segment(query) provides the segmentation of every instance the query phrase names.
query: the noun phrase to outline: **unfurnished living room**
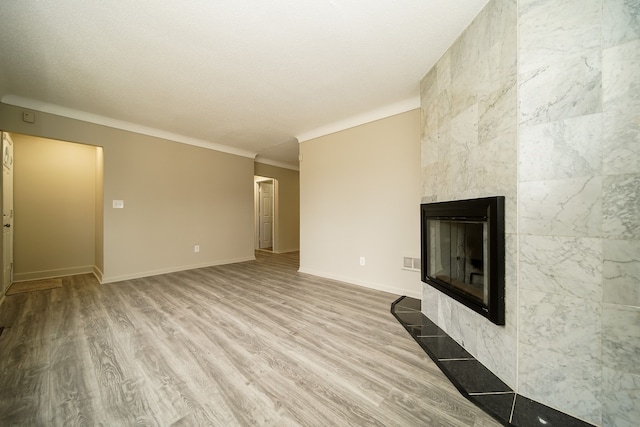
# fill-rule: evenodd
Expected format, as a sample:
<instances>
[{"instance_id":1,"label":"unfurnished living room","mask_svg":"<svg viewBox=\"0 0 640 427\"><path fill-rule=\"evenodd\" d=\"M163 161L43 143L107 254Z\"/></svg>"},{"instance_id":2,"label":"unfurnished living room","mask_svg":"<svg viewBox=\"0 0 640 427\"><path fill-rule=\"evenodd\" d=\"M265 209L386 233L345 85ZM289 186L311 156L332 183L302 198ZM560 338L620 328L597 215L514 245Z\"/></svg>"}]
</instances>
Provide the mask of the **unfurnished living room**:
<instances>
[{"instance_id":1,"label":"unfurnished living room","mask_svg":"<svg viewBox=\"0 0 640 427\"><path fill-rule=\"evenodd\" d=\"M104 425L195 426L640 426L640 3L636 0L373 0L180 1L10 0L0 3L0 130L2 134L3 275L0 290L0 426Z\"/></svg>"}]
</instances>

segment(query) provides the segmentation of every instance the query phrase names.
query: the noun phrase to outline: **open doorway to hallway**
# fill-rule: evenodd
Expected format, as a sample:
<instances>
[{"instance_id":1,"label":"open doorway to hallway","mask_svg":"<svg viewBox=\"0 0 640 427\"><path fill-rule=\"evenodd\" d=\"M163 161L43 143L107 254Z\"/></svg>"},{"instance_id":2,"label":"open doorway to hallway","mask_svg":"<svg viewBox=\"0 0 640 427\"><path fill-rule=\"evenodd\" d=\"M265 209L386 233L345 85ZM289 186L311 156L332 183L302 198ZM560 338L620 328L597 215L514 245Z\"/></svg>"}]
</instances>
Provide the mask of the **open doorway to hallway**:
<instances>
[{"instance_id":1,"label":"open doorway to hallway","mask_svg":"<svg viewBox=\"0 0 640 427\"><path fill-rule=\"evenodd\" d=\"M255 224L255 249L269 251L273 252L276 245L275 241L276 237L275 228L277 224L277 213L275 200L277 196L277 180L268 177L254 176Z\"/></svg>"}]
</instances>

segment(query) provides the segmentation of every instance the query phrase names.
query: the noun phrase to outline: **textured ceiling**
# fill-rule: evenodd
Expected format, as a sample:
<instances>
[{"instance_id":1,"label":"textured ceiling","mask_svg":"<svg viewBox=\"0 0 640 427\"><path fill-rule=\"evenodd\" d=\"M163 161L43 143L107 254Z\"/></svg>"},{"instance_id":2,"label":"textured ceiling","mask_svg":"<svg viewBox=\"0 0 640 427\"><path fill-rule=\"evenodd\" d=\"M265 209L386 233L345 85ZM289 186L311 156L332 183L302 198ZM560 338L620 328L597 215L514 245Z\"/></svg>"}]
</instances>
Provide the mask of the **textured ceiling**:
<instances>
[{"instance_id":1,"label":"textured ceiling","mask_svg":"<svg viewBox=\"0 0 640 427\"><path fill-rule=\"evenodd\" d=\"M478 13L488 0L275 0L271 1L163 0L1 0L0 5L0 100L4 103L45 111L240 154L292 165L297 165L297 142L347 126L364 122L418 106L420 79Z\"/></svg>"}]
</instances>

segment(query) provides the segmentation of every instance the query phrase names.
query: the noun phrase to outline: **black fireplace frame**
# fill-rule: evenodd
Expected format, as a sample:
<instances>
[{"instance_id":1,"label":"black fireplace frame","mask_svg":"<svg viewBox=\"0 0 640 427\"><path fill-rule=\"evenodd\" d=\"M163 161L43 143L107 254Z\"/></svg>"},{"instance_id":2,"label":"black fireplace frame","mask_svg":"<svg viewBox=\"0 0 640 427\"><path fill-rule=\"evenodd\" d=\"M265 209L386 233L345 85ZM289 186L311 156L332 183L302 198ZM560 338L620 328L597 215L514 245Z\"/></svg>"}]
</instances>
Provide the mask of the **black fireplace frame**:
<instances>
[{"instance_id":1,"label":"black fireplace frame","mask_svg":"<svg viewBox=\"0 0 640 427\"><path fill-rule=\"evenodd\" d=\"M427 203L421 204L421 278L423 282L428 284L468 307L498 325L505 325L504 283L505 265L504 230L505 226L504 215L504 196L489 197L475 199ZM488 302L486 306L469 297L452 285L427 274L429 270L429 246L427 240L427 223L428 219L459 221L482 221L487 223L488 229Z\"/></svg>"}]
</instances>

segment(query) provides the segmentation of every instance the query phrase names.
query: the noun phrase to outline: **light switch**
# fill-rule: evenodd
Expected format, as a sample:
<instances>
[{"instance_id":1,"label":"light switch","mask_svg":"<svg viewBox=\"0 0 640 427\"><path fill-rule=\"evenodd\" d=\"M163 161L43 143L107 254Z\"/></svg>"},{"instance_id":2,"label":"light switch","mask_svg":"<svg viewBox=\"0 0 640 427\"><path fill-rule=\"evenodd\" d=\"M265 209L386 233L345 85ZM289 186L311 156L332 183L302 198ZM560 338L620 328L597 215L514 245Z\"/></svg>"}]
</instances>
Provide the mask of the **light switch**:
<instances>
[{"instance_id":1,"label":"light switch","mask_svg":"<svg viewBox=\"0 0 640 427\"><path fill-rule=\"evenodd\" d=\"M122 200L113 200L113 208L116 209L123 209L124 207L124 201Z\"/></svg>"}]
</instances>

